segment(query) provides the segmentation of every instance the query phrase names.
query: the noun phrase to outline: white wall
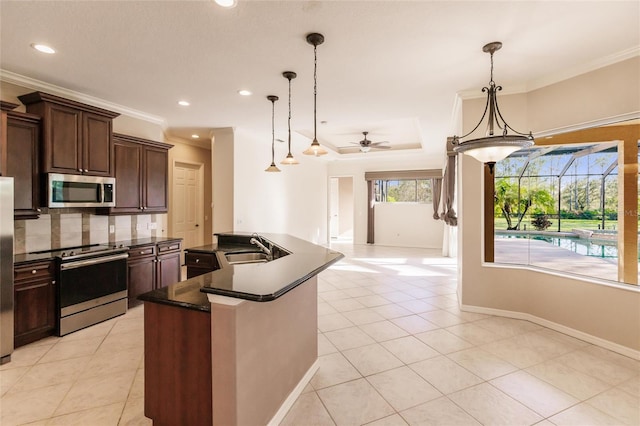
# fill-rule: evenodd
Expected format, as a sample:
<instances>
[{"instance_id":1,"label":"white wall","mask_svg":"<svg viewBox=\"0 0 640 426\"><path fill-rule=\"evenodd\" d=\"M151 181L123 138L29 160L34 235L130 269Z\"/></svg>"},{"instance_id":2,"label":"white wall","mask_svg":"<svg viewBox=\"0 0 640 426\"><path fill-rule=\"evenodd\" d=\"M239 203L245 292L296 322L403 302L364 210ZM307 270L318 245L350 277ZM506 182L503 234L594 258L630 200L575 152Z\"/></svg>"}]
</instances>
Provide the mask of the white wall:
<instances>
[{"instance_id":1,"label":"white wall","mask_svg":"<svg viewBox=\"0 0 640 426\"><path fill-rule=\"evenodd\" d=\"M431 157L421 153L397 155L385 153L385 157L367 154L357 159L351 159L329 162L328 173L330 177L353 176L354 208L355 212L354 239L354 244L366 244L367 224L367 185L363 174L368 171L385 171L431 169L437 169L442 168L444 159ZM413 227L417 229L423 225L429 234L417 239L408 235L404 228L400 232L396 231L395 234L401 233L402 238L382 237L386 239L385 245L394 245L405 246L442 248L443 227L441 223L409 223L408 228ZM398 215L393 211L385 211L385 221L391 228L395 222L408 222L402 215L402 211L398 210ZM376 205L376 244L383 244L379 238L378 227L382 223L378 216L379 205ZM431 222L437 222L430 218L432 213L427 216ZM441 143L446 144L446 140Z\"/></svg>"},{"instance_id":2,"label":"white wall","mask_svg":"<svg viewBox=\"0 0 640 426\"><path fill-rule=\"evenodd\" d=\"M375 245L382 245L404 247L435 248L442 248L443 241L444 221L433 219L433 208L431 204L390 203L380 203L375 205Z\"/></svg>"},{"instance_id":3,"label":"white wall","mask_svg":"<svg viewBox=\"0 0 640 426\"><path fill-rule=\"evenodd\" d=\"M458 262L460 278L459 285L461 303L472 309L530 319L605 346L631 356L640 357L640 322L637 317L640 304L640 292L637 287L599 284L593 281L555 273L548 273L525 267L501 267L483 263L483 219L482 215L483 173L482 165L471 157L460 155L458 164L459 250ZM628 86L637 90L609 92L612 82L621 77L620 65L613 65L546 88L538 89L533 95L524 94L499 97L500 108L507 121L521 131L527 130L535 123L534 131L572 126L599 119L640 111L640 101L637 91L640 73L623 74L632 79ZM477 101L469 101L463 105L463 127L467 129L478 120L482 113ZM640 58L635 58L625 65L638 70ZM618 102L600 101L608 96L615 96ZM587 100L583 92L594 91Z\"/></svg>"},{"instance_id":4,"label":"white wall","mask_svg":"<svg viewBox=\"0 0 640 426\"><path fill-rule=\"evenodd\" d=\"M278 164L286 154L286 145L279 143L276 147L276 163L282 171L278 173L268 173L264 171L271 162L270 133L259 134L238 127L234 133L234 230L238 232L261 232L286 233L316 243L323 244L327 242L327 188L328 184L326 160L302 155L301 152L309 142L306 138L297 137L292 144L292 154L301 163L292 167Z\"/></svg>"}]
</instances>

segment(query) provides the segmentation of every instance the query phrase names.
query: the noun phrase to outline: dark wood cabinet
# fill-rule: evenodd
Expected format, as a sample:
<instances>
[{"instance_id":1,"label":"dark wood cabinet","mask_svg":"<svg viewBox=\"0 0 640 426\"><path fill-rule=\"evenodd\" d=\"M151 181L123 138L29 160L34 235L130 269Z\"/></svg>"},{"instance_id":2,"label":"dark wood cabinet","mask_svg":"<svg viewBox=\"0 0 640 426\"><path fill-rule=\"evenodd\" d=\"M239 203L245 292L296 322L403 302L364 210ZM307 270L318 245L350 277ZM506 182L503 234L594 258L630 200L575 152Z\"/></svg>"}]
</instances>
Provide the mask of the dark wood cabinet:
<instances>
[{"instance_id":1,"label":"dark wood cabinet","mask_svg":"<svg viewBox=\"0 0 640 426\"><path fill-rule=\"evenodd\" d=\"M186 251L185 254L185 263L187 267L187 279L194 277L219 269L220 267L215 253L190 252Z\"/></svg>"},{"instance_id":2,"label":"dark wood cabinet","mask_svg":"<svg viewBox=\"0 0 640 426\"><path fill-rule=\"evenodd\" d=\"M18 347L51 335L55 335L56 318L55 314L56 300L54 261L45 261L14 266L14 346Z\"/></svg>"},{"instance_id":3,"label":"dark wood cabinet","mask_svg":"<svg viewBox=\"0 0 640 426\"><path fill-rule=\"evenodd\" d=\"M27 112L42 116L43 134L43 146L41 164L41 172L48 173L84 174L99 176L113 176L113 163L112 120L120 114L41 92L36 92L18 97L27 107Z\"/></svg>"},{"instance_id":4,"label":"dark wood cabinet","mask_svg":"<svg viewBox=\"0 0 640 426\"><path fill-rule=\"evenodd\" d=\"M4 101L0 101L0 176L7 176L6 172L7 162L7 126L8 112L18 107L18 104L16 104Z\"/></svg>"},{"instance_id":5,"label":"dark wood cabinet","mask_svg":"<svg viewBox=\"0 0 640 426\"><path fill-rule=\"evenodd\" d=\"M40 134L40 118L36 115L11 111L7 115L7 154L6 176L14 176L14 215L16 219L34 219L39 217L40 211L40 200L39 196L40 184L40 175L38 166Z\"/></svg>"},{"instance_id":6,"label":"dark wood cabinet","mask_svg":"<svg viewBox=\"0 0 640 426\"><path fill-rule=\"evenodd\" d=\"M138 295L151 291L155 288L156 276L156 244L149 244L151 245L139 246L129 250L129 257L127 263L128 273L128 305L131 307L141 303L137 299Z\"/></svg>"},{"instance_id":7,"label":"dark wood cabinet","mask_svg":"<svg viewBox=\"0 0 640 426\"><path fill-rule=\"evenodd\" d=\"M180 281L181 275L181 264L180 260L181 248L181 241L173 241L158 244L157 249L158 253L156 267L157 265L156 278L156 288L162 288Z\"/></svg>"},{"instance_id":8,"label":"dark wood cabinet","mask_svg":"<svg viewBox=\"0 0 640 426\"><path fill-rule=\"evenodd\" d=\"M180 261L181 247L181 240L177 239L154 244L150 244L134 247L129 250L129 257L127 262L128 268L128 300L129 308L142 303L136 299L141 294L179 282L181 275L181 265Z\"/></svg>"},{"instance_id":9,"label":"dark wood cabinet","mask_svg":"<svg viewBox=\"0 0 640 426\"><path fill-rule=\"evenodd\" d=\"M168 200L168 151L173 145L114 133L114 175L116 179L116 206L111 208L101 208L96 211L100 214L167 213Z\"/></svg>"}]
</instances>

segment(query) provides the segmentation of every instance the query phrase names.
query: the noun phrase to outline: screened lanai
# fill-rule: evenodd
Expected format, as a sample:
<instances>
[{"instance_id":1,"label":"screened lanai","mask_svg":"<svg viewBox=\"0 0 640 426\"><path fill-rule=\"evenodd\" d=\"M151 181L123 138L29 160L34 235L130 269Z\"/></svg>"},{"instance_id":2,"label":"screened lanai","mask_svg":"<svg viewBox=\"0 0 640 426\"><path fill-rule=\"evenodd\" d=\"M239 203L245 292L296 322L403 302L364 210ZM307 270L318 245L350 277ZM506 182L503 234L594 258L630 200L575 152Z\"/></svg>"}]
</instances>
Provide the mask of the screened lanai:
<instances>
[{"instance_id":1,"label":"screened lanai","mask_svg":"<svg viewBox=\"0 0 640 426\"><path fill-rule=\"evenodd\" d=\"M609 280L619 281L618 243L619 181L618 177L619 143L615 142L577 143L566 145L538 145L517 152L496 164L494 171L494 206L495 262L525 264Z\"/></svg>"}]
</instances>

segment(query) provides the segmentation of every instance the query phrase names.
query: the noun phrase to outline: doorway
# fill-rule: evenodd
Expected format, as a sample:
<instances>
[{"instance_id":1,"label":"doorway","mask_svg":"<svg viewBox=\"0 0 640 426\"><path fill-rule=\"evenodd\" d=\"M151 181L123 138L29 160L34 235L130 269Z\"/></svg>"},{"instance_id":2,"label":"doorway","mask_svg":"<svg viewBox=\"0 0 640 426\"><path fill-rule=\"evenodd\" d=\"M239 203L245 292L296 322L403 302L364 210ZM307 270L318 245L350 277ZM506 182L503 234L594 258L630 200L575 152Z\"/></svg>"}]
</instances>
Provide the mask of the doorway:
<instances>
[{"instance_id":1,"label":"doorway","mask_svg":"<svg viewBox=\"0 0 640 426\"><path fill-rule=\"evenodd\" d=\"M204 235L203 216L203 210L202 205L204 197L203 186L203 171L204 165L201 163L192 163L179 161L175 161L173 169L172 226L172 235L183 239L183 248L197 247L203 244Z\"/></svg>"},{"instance_id":2,"label":"doorway","mask_svg":"<svg viewBox=\"0 0 640 426\"><path fill-rule=\"evenodd\" d=\"M329 188L329 215L328 213L329 221L328 227L329 233L329 241L340 242L352 242L354 237L354 207L353 176L347 176L345 177L330 177Z\"/></svg>"}]
</instances>

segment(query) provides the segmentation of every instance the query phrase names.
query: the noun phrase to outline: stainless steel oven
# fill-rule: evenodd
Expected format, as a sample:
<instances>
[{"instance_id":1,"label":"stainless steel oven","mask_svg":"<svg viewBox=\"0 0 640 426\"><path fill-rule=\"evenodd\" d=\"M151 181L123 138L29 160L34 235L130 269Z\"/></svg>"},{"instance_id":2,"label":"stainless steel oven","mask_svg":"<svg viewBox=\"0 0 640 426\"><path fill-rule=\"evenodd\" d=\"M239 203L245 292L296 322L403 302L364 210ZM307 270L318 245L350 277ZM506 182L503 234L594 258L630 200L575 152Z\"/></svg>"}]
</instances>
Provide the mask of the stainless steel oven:
<instances>
[{"instance_id":1,"label":"stainless steel oven","mask_svg":"<svg viewBox=\"0 0 640 426\"><path fill-rule=\"evenodd\" d=\"M106 246L90 246L89 250L66 251L59 255L58 282L58 291L59 311L58 334L62 336L127 312L127 247L117 249Z\"/></svg>"}]
</instances>

